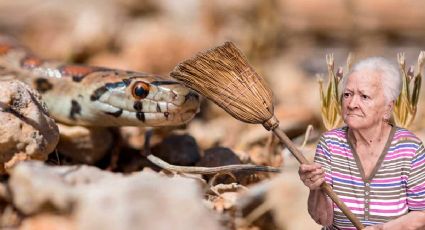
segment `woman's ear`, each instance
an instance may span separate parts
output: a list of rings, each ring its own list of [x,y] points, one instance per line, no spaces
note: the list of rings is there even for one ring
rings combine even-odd
[[[390,101],[390,103],[386,106],[388,106],[388,110],[386,111],[389,111],[391,113],[392,112],[395,105],[395,100],[394,100]]]
[[[390,102],[385,106],[386,108],[386,110],[384,115],[383,120],[388,122],[390,120],[394,106],[395,106],[395,102],[394,100]]]

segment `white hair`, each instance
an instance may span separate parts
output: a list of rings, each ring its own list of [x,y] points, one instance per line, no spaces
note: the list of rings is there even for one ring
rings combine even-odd
[[[355,65],[342,81],[342,89],[345,90],[347,82],[348,76],[355,72],[362,71],[366,70],[379,72],[381,77],[380,81],[381,81],[384,93],[385,99],[386,97],[387,102],[396,101],[401,91],[402,84],[402,80],[398,69],[390,62],[386,59],[382,57],[371,57],[362,60]]]

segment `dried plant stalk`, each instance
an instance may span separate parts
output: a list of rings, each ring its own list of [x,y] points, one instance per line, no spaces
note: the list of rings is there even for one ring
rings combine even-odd
[[[262,166],[243,164],[234,165],[230,165],[215,167],[204,167],[186,166],[182,166],[172,165],[153,155],[154,154],[149,154],[147,157],[151,162],[159,167],[167,170],[173,172],[181,173],[202,174],[210,174],[225,173],[237,171],[261,172],[280,173],[281,169],[273,167],[267,166]]]
[[[343,69],[344,68],[340,67],[335,74],[334,69],[334,59],[333,54],[327,54],[326,57],[327,66],[328,74],[328,82],[325,93],[323,86],[323,78],[319,76],[319,80],[318,80],[320,93],[321,107],[322,120],[325,127],[328,130],[334,129],[342,124],[341,109],[341,98],[339,94],[339,84],[343,77]],[[351,67],[352,61],[352,56],[350,53],[347,59],[347,73]]]
[[[421,71],[424,65],[425,56],[425,52],[421,51],[418,58],[416,69],[412,66],[406,71],[405,57],[404,53],[400,53],[397,55],[401,73],[402,77],[402,89],[400,94],[395,104],[393,113],[394,119],[396,125],[402,127],[407,128],[411,125],[415,118],[417,110],[417,107],[421,85]]]

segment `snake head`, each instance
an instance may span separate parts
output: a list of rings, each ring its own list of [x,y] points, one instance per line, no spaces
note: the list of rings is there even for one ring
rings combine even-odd
[[[143,126],[171,126],[180,125],[185,123],[192,119],[199,110],[200,99],[198,94],[177,82],[156,77],[155,78],[144,76],[134,76],[129,78],[123,78],[118,81],[109,82],[96,89],[91,96],[90,99],[111,122],[118,125]]]

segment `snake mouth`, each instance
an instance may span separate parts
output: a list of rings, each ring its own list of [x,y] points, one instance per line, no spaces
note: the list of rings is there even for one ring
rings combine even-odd
[[[199,111],[200,100],[198,94],[190,92],[188,94],[179,96],[184,97],[182,104],[181,102],[177,105],[171,102],[161,101],[157,101],[146,99],[138,101],[123,103],[123,100],[116,103],[113,101],[104,102],[100,100],[96,101],[101,109],[104,119],[106,119],[117,126],[127,125],[128,126],[176,126],[189,122]]]
[[[127,126],[177,126],[189,122],[196,114],[197,110],[192,110],[173,112],[146,112],[125,110],[116,108],[116,112],[104,112],[105,116],[114,124],[118,126],[124,125]]]

